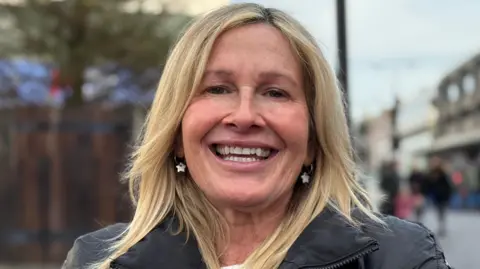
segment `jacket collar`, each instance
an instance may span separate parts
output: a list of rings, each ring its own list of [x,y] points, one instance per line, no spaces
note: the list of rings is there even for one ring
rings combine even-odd
[[[136,244],[124,254],[111,263],[113,268],[128,269],[143,269],[166,268],[183,268],[187,269],[192,268],[198,269],[202,268],[206,268],[202,261],[202,257],[199,251],[196,239],[192,236],[187,239],[186,233],[175,234],[176,230],[179,225],[178,220],[172,217],[159,225],[154,229],[143,239]]]
[[[346,263],[372,251],[376,251],[378,247],[377,241],[368,235],[359,227],[355,227],[348,223],[339,213],[332,209],[327,208],[309,224],[297,239],[287,253],[284,263],[294,264],[299,268],[308,268],[312,267],[319,268],[327,268],[332,265]],[[353,216],[357,219],[367,221],[355,210]]]
[[[324,267],[341,263],[358,256],[363,252],[377,250],[377,242],[362,231],[357,227],[351,227],[336,211],[327,208],[310,223],[288,251],[284,262],[280,268]],[[176,268],[205,268],[196,241],[191,235],[188,241],[184,232],[177,235],[171,235],[178,225],[176,218],[172,218],[158,226],[126,253],[112,263],[120,268],[131,269]]]

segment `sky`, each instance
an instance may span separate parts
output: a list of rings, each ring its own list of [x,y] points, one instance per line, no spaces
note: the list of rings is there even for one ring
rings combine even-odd
[[[350,107],[355,121],[378,114],[393,104],[394,95],[398,94],[404,103],[414,101],[427,95],[433,95],[441,78],[480,51],[480,0],[470,0],[347,0],[347,27]],[[298,19],[316,38],[329,62],[335,66],[337,61],[336,30],[336,9],[334,0],[255,0],[249,1],[231,0],[232,3],[253,2],[281,9]]]

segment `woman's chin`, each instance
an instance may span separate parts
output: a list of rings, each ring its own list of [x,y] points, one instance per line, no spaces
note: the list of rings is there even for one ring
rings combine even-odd
[[[212,194],[215,198],[219,205],[223,207],[244,208],[252,208],[263,207],[267,204],[270,199],[269,192],[263,192],[259,190],[243,190],[237,187],[236,189],[229,189],[225,191],[216,194]]]

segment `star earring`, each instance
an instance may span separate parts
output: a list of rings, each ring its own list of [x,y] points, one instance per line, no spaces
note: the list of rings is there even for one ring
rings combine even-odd
[[[187,167],[186,165],[183,161],[179,161],[176,156],[174,159],[174,161],[176,165],[177,173],[185,173]]]
[[[304,170],[301,176],[300,175],[303,184],[308,184],[310,181],[311,177],[313,173],[313,166],[312,164],[307,168],[302,169]]]
[[[301,176],[302,182],[304,184],[308,184],[310,180],[310,176],[306,173],[308,172],[304,172]]]

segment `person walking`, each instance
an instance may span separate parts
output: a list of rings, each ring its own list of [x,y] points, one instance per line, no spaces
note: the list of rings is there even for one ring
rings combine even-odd
[[[427,181],[426,183],[426,177],[425,173],[420,170],[417,166],[412,166],[411,173],[409,177],[409,182],[411,194],[414,201],[414,209],[415,221],[421,222],[424,213],[425,205],[425,194]]]
[[[437,212],[438,220],[438,236],[445,236],[447,231],[446,224],[446,211],[452,195],[453,189],[450,177],[446,171],[445,166],[443,160],[437,157],[432,157],[430,164],[430,169],[428,177],[429,192],[433,201],[434,206]]]
[[[386,197],[380,208],[381,213],[394,216],[396,207],[396,199],[399,191],[400,185],[400,178],[396,170],[396,163],[393,161],[387,161],[382,166],[380,174],[380,187],[382,191]]]

